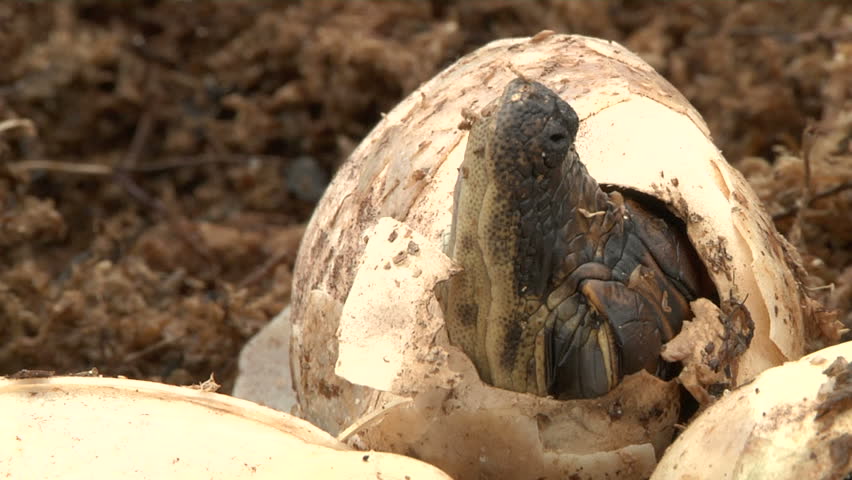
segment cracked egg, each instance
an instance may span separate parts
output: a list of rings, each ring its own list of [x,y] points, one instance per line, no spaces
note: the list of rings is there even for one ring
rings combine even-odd
[[[687,415],[681,403],[683,385],[698,404],[708,404],[725,391],[747,382],[766,369],[802,356],[810,346],[836,341],[839,325],[822,317],[800,282],[802,272],[796,252],[778,233],[743,176],[723,160],[702,118],[681,94],[638,57],[612,41],[542,32],[533,38],[498,40],[464,57],[426,83],[388,113],[342,166],[316,209],[301,245],[294,275],[291,364],[300,415],[355,447],[403,453],[431,463],[459,478],[647,478],[672,438],[675,424]],[[662,358],[679,366],[678,379],[664,380],[644,371],[628,375],[610,392],[595,398],[564,400],[500,389],[481,381],[472,361],[450,341],[434,287],[460,269],[442,250],[452,222],[454,189],[468,140],[461,111],[479,112],[497,97],[511,80],[519,76],[545,84],[573,107],[579,118],[575,150],[593,178],[605,188],[651,196],[680,221],[717,293],[713,298],[697,298],[680,334],[663,347]]]

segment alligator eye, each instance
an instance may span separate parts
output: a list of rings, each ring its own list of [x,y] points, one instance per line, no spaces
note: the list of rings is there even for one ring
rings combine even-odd
[[[565,140],[566,139],[566,135],[558,133],[556,134],[552,134],[549,138],[551,142],[555,143],[559,143]]]

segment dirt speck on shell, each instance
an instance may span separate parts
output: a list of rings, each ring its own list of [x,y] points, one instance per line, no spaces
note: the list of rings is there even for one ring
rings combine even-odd
[[[852,326],[852,153],[849,134],[852,125],[850,16],[842,1],[785,3],[680,2],[663,11],[652,2],[352,2],[310,1],[0,3],[0,202],[0,375],[26,368],[72,372],[96,367],[103,373],[182,384],[205,381],[212,372],[228,392],[232,384],[239,347],[288,302],[293,261],[301,234],[325,182],[381,115],[422,82],[465,53],[497,37],[534,35],[544,29],[597,36],[621,42],[651,63],[692,101],[707,121],[721,150],[749,178],[780,228],[801,251],[814,290]]]

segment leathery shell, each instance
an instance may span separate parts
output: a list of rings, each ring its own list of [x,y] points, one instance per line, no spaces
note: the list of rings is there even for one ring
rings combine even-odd
[[[355,446],[408,454],[433,463],[458,478],[647,478],[670,440],[679,412],[678,382],[665,382],[644,373],[628,376],[615,390],[597,399],[562,401],[501,390],[480,382],[468,357],[449,344],[433,289],[455,267],[440,250],[451,221],[453,190],[466,144],[467,131],[459,127],[463,108],[477,112],[500,94],[507,82],[519,74],[547,85],[572,105],[582,120],[576,143],[580,158],[599,183],[636,190],[656,197],[685,222],[690,237],[719,292],[721,308],[706,301],[688,332],[667,355],[686,364],[681,381],[703,402],[711,401],[712,384],[740,385],[769,367],[803,356],[807,343],[823,333],[813,322],[813,305],[798,280],[800,269],[795,252],[778,233],[744,178],[721,157],[702,119],[681,94],[638,57],[614,42],[544,32],[531,38],[496,41],[460,59],[410,95],[379,123],[341,168],[316,209],[300,249],[294,281],[291,362],[300,415]],[[742,348],[726,359],[719,354],[733,337]],[[718,363],[705,366],[708,350]]]

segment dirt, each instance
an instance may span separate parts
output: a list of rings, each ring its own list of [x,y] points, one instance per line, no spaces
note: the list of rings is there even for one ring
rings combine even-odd
[[[843,2],[678,2],[661,9],[656,2],[629,1],[593,2],[458,2],[435,0],[430,2],[262,1],[204,2],[0,2],[0,248],[0,375],[26,368],[70,372],[98,368],[101,373],[182,384],[200,382],[214,374],[227,392],[233,384],[239,348],[288,302],[293,262],[305,223],[334,170],[380,118],[414,88],[459,57],[493,39],[534,34],[543,29],[597,36],[621,42],[645,58],[689,98],[707,120],[719,148],[749,178],[782,232],[800,249],[814,293],[852,326],[852,85],[852,10]]]

